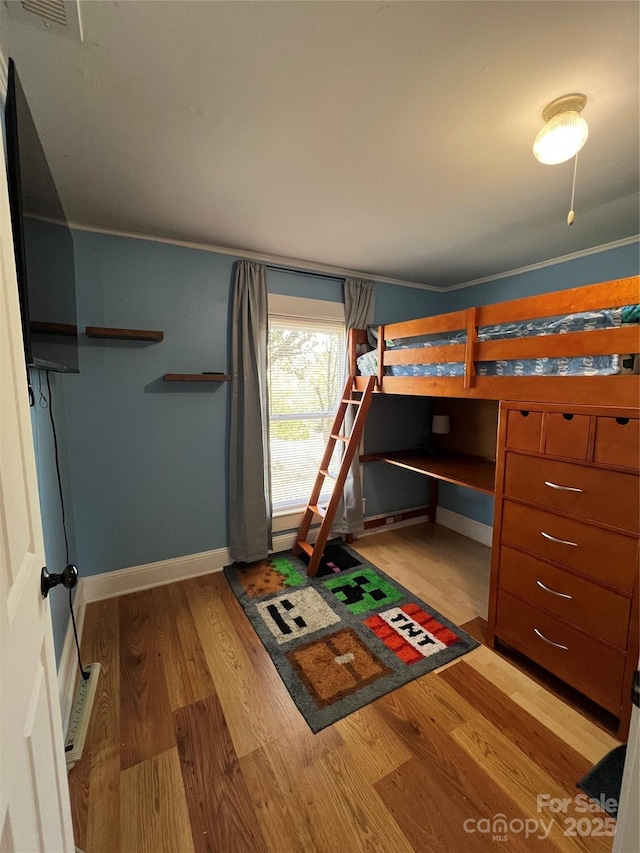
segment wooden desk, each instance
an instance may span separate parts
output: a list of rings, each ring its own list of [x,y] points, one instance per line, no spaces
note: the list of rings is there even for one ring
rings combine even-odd
[[[495,491],[495,475],[496,463],[490,460],[465,454],[445,451],[440,453],[427,454],[420,451],[412,450],[378,454],[372,454],[373,459],[396,465],[434,478],[470,488],[493,495]]]

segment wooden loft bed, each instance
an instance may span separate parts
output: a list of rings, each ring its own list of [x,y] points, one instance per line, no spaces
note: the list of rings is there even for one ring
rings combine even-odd
[[[382,326],[378,327],[378,368],[376,392],[385,394],[584,404],[599,402],[611,406],[638,406],[640,402],[640,378],[631,375],[587,376],[483,376],[476,373],[476,362],[606,355],[640,352],[640,330],[637,323],[614,328],[542,335],[504,340],[478,341],[478,331],[480,327],[624,306],[640,302],[640,275],[597,284]],[[385,369],[392,365],[435,364],[456,362],[464,364],[464,376],[386,376]],[[466,330],[466,342],[407,349],[387,349],[385,341],[389,339],[408,339],[459,331]],[[367,341],[366,330],[350,330],[350,374],[356,375],[356,387],[361,391],[368,378],[359,376],[356,362],[358,351]]]
[[[640,326],[637,322],[601,329],[592,315],[585,324],[566,315],[632,306],[640,302],[640,275],[594,285],[383,326],[378,329],[377,368],[374,355],[361,360],[366,372],[374,372],[378,394],[434,397],[433,409],[453,415],[451,441],[427,452],[417,449],[361,455],[361,462],[387,462],[430,477],[428,519],[435,522],[438,482],[446,481],[495,496],[491,578],[487,641],[491,647],[500,641],[522,653],[618,717],[618,736],[624,740],[629,728],[631,686],[639,655],[638,505],[640,484],[640,375],[614,374],[616,360],[593,357],[640,353]],[[610,370],[610,375],[487,375],[502,361],[501,369],[522,372],[536,368],[523,360],[579,358],[580,362],[553,363],[553,367]],[[362,390],[373,378],[357,375],[358,350],[368,344],[366,331],[350,331],[350,365],[357,389]],[[439,365],[438,372],[450,372],[453,363],[458,375],[387,375],[391,366]],[[506,330],[485,328],[536,320],[512,331],[529,336],[495,339]],[[537,321],[561,317],[561,323]],[[573,331],[580,324],[592,327]],[[405,368],[419,373],[425,368]]]

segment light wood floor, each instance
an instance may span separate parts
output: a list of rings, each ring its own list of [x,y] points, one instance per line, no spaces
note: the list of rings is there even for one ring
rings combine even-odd
[[[314,736],[304,722],[221,573],[88,605],[82,643],[84,661],[99,661],[103,668],[84,755],[69,775],[77,846],[88,853],[187,853],[191,851],[303,853],[408,853],[412,851],[610,851],[610,837],[567,837],[563,821],[575,813],[573,805],[565,815],[536,812],[536,793],[573,799],[576,781],[617,742],[607,733],[484,646],[382,698]],[[425,525],[359,539],[357,550],[459,625],[486,613],[489,549],[435,525]],[[526,838],[518,823],[506,842],[492,841],[492,835],[464,831],[499,813],[508,820],[556,818],[547,839]]]

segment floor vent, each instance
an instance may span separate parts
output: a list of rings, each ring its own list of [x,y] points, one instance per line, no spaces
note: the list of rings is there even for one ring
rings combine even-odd
[[[67,770],[71,770],[77,761],[81,758],[84,747],[89,722],[94,701],[101,668],[100,663],[92,663],[85,668],[89,673],[89,679],[80,679],[71,712],[65,745],[65,754]]]
[[[55,32],[78,41],[83,41],[82,26],[80,16],[79,0],[21,0],[21,2],[11,2],[5,4],[12,17],[29,24],[44,28],[51,32]]]

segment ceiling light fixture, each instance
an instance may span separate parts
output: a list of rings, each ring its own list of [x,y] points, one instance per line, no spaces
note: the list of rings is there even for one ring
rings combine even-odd
[[[582,149],[588,137],[589,130],[587,122],[580,114],[587,101],[587,97],[580,93],[572,93],[553,100],[541,111],[545,125],[539,132],[533,144],[533,153],[537,160],[544,164],[551,165],[560,164],[575,156],[571,203],[571,207],[567,219],[567,224],[572,225],[575,219],[574,204],[578,152]]]
[[[545,124],[536,137],[533,146],[533,152],[536,158],[544,164],[553,165],[567,161],[581,150],[588,138],[588,124],[580,114],[587,101],[586,95],[578,93],[573,93],[556,99],[545,107],[542,114]]]

